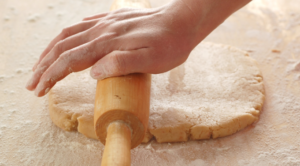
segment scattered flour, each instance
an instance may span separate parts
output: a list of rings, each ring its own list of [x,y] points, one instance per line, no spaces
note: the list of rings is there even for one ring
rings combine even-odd
[[[256,165],[259,166],[267,165],[278,166],[283,166],[281,165],[290,166],[295,166],[299,165],[300,161],[300,153],[299,149],[292,147],[287,147],[283,149],[276,149],[269,151],[259,151],[257,156],[251,158],[247,160],[241,160],[237,163],[239,163],[239,165],[252,166]],[[278,162],[278,159],[280,159],[280,162]]]
[[[262,166],[269,165],[280,166],[300,166],[300,122],[300,95],[299,46],[300,32],[299,23],[300,19],[298,0],[262,0],[260,1],[252,1],[250,5],[236,13],[210,35],[206,41],[230,44],[245,50],[251,50],[250,55],[258,61],[263,73],[266,93],[266,101],[258,123],[241,131],[234,135],[220,139],[205,141],[192,141],[185,143],[159,144],[152,142],[146,145],[141,145],[132,151],[132,165],[152,166],[156,165],[161,166],[170,165],[174,166],[185,165],[190,166],[203,165]],[[112,2],[91,0],[93,3],[82,1],[75,1],[71,3],[55,0],[36,1],[29,10],[40,13],[46,21],[46,24],[25,24],[21,21],[36,22],[42,17],[32,15],[28,17],[21,7],[28,4],[15,0],[4,0],[6,6],[13,6],[11,10],[4,11],[3,16],[13,11],[19,11],[19,16],[13,18],[17,20],[15,25],[5,29],[0,30],[0,134],[0,166],[23,165],[86,165],[95,166],[100,165],[103,147],[100,142],[86,138],[74,132],[66,132],[53,125],[49,117],[46,98],[37,98],[31,93],[25,90],[25,83],[30,76],[29,72],[23,70],[31,67],[48,42],[63,28],[79,20],[85,16],[90,15],[107,10]],[[73,12],[64,15],[63,19],[57,19],[56,13],[67,9]],[[50,11],[40,6],[57,2]],[[20,68],[14,66],[23,60],[25,65]],[[26,34],[33,34],[35,33],[44,34],[37,38]],[[151,0],[152,4],[162,4],[161,0]],[[252,32],[246,36],[245,31],[256,29],[256,33]],[[281,53],[271,53],[271,49],[279,49]],[[5,26],[11,24],[13,20],[5,22]],[[282,39],[282,43],[276,43],[277,39]],[[269,10],[262,12],[265,7]],[[288,59],[294,59],[290,63]],[[266,34],[261,36],[256,34]]]
[[[5,77],[6,76],[1,76],[0,74],[0,83],[4,81]]]
[[[50,4],[46,7],[49,9],[53,9],[54,7],[54,5]]]
[[[9,21],[11,18],[8,16],[6,16],[2,19],[4,19],[4,21]]]
[[[26,19],[30,22],[36,22],[40,17],[40,15],[38,14],[32,14]]]

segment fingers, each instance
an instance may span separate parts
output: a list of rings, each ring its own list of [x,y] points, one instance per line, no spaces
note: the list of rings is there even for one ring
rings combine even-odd
[[[32,81],[29,81],[29,88],[35,89],[35,94],[35,95],[39,97],[44,95],[54,86],[56,82],[62,79],[72,72],[75,72],[83,70],[93,65],[96,61],[104,56],[110,50],[114,49],[110,43],[112,43],[111,39],[114,34],[108,34],[100,37],[88,43],[82,45],[70,50],[66,51],[60,56],[58,58],[54,63],[50,65],[48,69],[40,67],[36,70],[37,74],[32,77]],[[114,41],[113,43],[115,44],[118,42]]]
[[[33,77],[37,80],[35,91],[35,95],[39,97],[45,95],[55,84],[57,82],[64,78],[68,75],[73,72],[79,71],[79,69],[84,69],[86,65],[85,65],[83,61],[79,60],[78,56],[80,54],[83,56],[89,56],[86,54],[90,54],[88,50],[84,48],[75,48],[77,49],[67,51],[61,56],[46,70],[40,75],[37,75],[37,77]],[[74,60],[74,57],[78,58]]]
[[[47,55],[48,56],[45,56],[36,68],[36,69],[34,72],[32,77],[28,83],[26,87],[29,90],[34,90],[38,83],[40,78],[45,71],[53,64],[62,53],[66,51],[88,42],[88,39],[84,37],[87,35],[80,33],[63,40],[59,41]]]
[[[95,79],[104,79],[104,78],[117,76],[126,75],[132,73],[150,73],[155,72],[156,68],[154,64],[154,60],[149,53],[151,52],[149,48],[142,48],[140,49],[128,51],[114,51],[108,54],[94,64],[90,72],[91,76]]]
[[[94,26],[97,22],[98,21],[86,21],[81,23],[80,23],[64,29],[62,31],[58,36],[54,38],[43,52],[40,56],[39,60],[36,63],[33,68],[33,72],[34,70],[35,72],[36,68],[43,59],[52,49],[58,42],[67,38],[75,34],[79,33],[88,29]]]

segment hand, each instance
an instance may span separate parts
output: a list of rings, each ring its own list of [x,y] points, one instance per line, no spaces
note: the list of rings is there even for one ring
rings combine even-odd
[[[165,72],[179,65],[184,62],[195,45],[192,43],[195,33],[190,25],[187,25],[186,20],[181,20],[176,17],[169,8],[163,7],[154,9],[123,9],[108,13],[104,13],[86,18],[81,22],[65,29],[52,41],[41,55],[39,60],[33,69],[34,73],[27,85],[27,89],[34,90],[37,96],[43,96],[59,81],[71,73],[83,70],[92,66],[90,74],[94,79],[103,79],[108,77],[124,75],[131,73],[160,73]]]
[[[32,77],[28,82],[26,88],[29,90],[35,90],[36,96],[43,96],[59,81],[72,72],[77,72],[92,67],[90,74],[94,79],[103,79],[109,77],[125,75],[131,73],[153,73],[153,74],[165,72],[179,65],[185,61],[192,49],[231,14],[249,2],[250,0],[174,0],[169,4],[159,8],[147,9],[123,9],[112,12],[104,13],[86,18],[80,23],[64,29],[48,46],[42,54],[33,69],[34,73]]]

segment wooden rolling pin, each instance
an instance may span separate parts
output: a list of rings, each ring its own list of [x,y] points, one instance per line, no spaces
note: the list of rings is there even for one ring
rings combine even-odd
[[[102,158],[101,166],[131,166],[131,154],[130,149],[139,145],[142,141],[147,130],[149,116],[150,96],[151,74],[145,74],[137,73],[135,74],[130,74],[125,76],[108,78],[103,80],[98,80],[95,100],[94,119],[94,127],[98,138],[105,146],[104,152]],[[124,7],[145,8],[149,8],[151,4],[146,0],[115,0],[110,10],[115,10]]]

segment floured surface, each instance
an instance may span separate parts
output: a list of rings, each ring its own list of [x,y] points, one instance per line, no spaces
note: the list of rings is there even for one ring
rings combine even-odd
[[[148,142],[152,135],[155,137],[157,142],[181,142],[190,140],[196,140],[222,137],[230,135],[244,128],[257,120],[264,100],[264,91],[261,73],[255,60],[251,58],[244,52],[232,47],[218,44],[206,43],[201,43],[192,52],[186,62],[174,69],[165,73],[152,75],[151,95],[148,131],[148,137],[142,142]],[[76,130],[91,138],[96,138],[93,126],[93,106],[95,95],[96,80],[90,78],[88,70],[80,73],[76,73],[69,76],[64,80],[56,84],[49,94],[49,106],[50,116],[54,123],[61,128],[68,131]]]
[[[184,143],[159,144],[154,142],[140,146],[132,151],[132,165],[187,165],[191,166],[206,165],[245,165],[249,166],[264,165],[300,165],[300,125],[299,121],[300,117],[300,73],[299,69],[300,61],[300,29],[299,24],[300,18],[298,0],[254,1],[248,6],[235,14],[204,40],[238,47],[249,52],[250,56],[257,60],[262,71],[264,79],[266,98],[259,122],[231,136],[213,140],[191,141]],[[37,98],[31,93],[25,90],[25,83],[31,74],[30,70],[39,55],[54,35],[58,34],[62,28],[78,21],[85,16],[110,9],[111,1],[96,1],[92,0],[84,1],[77,0],[70,3],[58,0],[32,1],[21,2],[14,0],[0,1],[0,134],[0,165],[100,165],[103,147],[100,142],[92,140],[74,132],[65,132],[54,125],[49,117],[46,98]],[[164,1],[152,0],[151,3],[153,7],[161,5]]]
[[[207,43],[202,43],[193,50],[188,59],[184,64],[166,73],[153,76],[149,122],[149,127],[150,133],[154,135],[158,142],[167,142],[186,141],[189,136],[193,139],[205,139],[221,137],[229,135],[245,127],[255,121],[258,117],[260,108],[263,102],[263,87],[261,74],[254,60],[241,51],[231,47],[222,45]],[[169,138],[164,138],[165,134]]]

